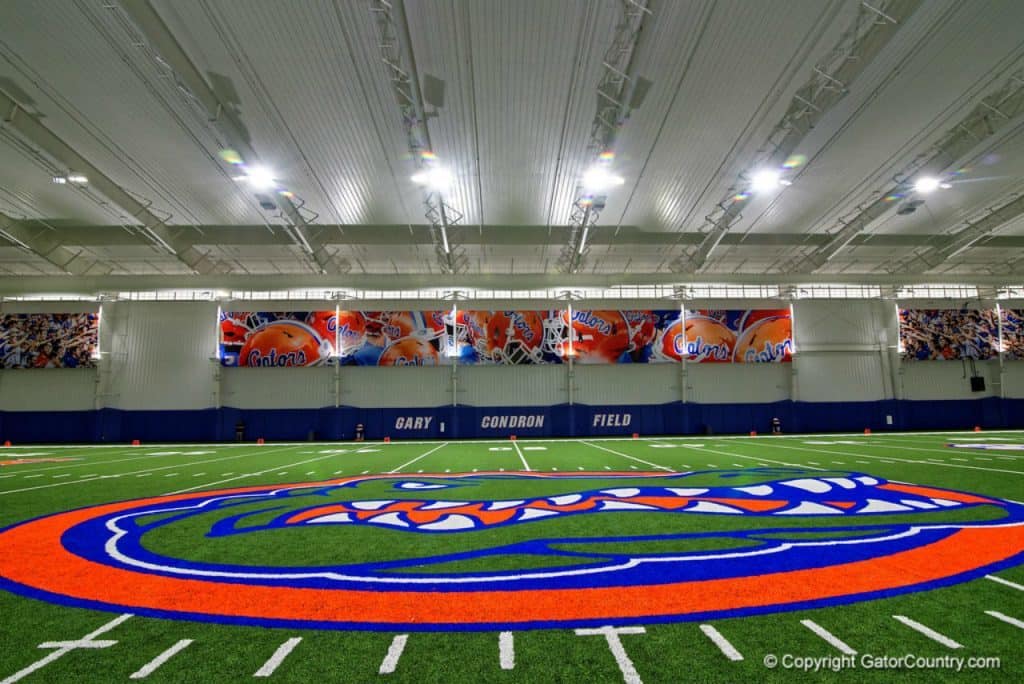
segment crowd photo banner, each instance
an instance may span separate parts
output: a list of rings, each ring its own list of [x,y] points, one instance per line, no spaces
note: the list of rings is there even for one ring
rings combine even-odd
[[[219,356],[222,365],[230,367],[298,367],[331,365],[336,362],[337,328],[337,311],[329,310],[301,312],[250,312],[234,311],[220,312]]]
[[[453,340],[448,333],[452,320],[452,311],[339,311],[337,321],[340,362],[344,365],[377,366],[434,366],[451,364],[456,351]]]
[[[995,358],[998,353],[999,322],[994,309],[977,310],[969,309],[899,309],[900,350],[903,358],[907,360],[956,360],[970,358],[980,360]]]
[[[1018,309],[1001,308],[1002,351],[1007,359],[1024,359],[1024,310]]]
[[[0,314],[0,369],[75,368],[95,368],[98,345],[98,325],[99,317],[97,313],[35,313],[31,314]]]
[[[685,336],[683,342],[677,342],[672,348],[680,350],[680,356],[685,355],[687,363],[787,363],[792,361],[793,348],[792,319],[790,308],[778,309],[716,310],[709,309],[685,310]]]

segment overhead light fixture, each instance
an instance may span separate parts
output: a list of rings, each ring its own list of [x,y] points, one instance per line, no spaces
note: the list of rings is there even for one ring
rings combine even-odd
[[[782,181],[781,173],[774,169],[762,169],[754,173],[751,177],[751,182],[750,189],[755,193],[762,193],[771,192],[781,185],[788,185],[791,183]]]
[[[922,194],[927,194],[939,189],[941,183],[939,179],[932,177],[920,177],[915,183],[914,190]]]
[[[74,172],[65,175],[53,176],[51,181],[55,184],[64,185],[69,183],[79,185],[83,185],[88,183],[88,179],[85,175],[78,173],[72,173]]]
[[[255,165],[246,168],[246,174],[240,178],[247,181],[254,189],[261,190],[265,190],[270,189],[276,186],[276,182],[273,171],[265,166]]]
[[[431,190],[440,191],[446,190],[452,185],[454,178],[451,172],[446,168],[439,165],[435,165],[427,168],[413,175],[410,179],[415,183],[425,186]]]
[[[589,168],[582,176],[582,185],[585,191],[592,193],[600,192],[616,186],[620,186],[624,184],[625,180],[620,176],[613,174],[609,169],[602,165],[596,165]]]

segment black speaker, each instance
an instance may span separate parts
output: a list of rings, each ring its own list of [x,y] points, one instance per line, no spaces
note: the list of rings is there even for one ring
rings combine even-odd
[[[970,378],[971,392],[981,392],[986,390],[985,382],[985,378],[980,376],[975,376]]]

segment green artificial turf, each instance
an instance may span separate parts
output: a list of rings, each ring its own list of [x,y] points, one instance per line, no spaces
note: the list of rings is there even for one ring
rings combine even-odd
[[[210,523],[227,515],[223,510],[161,525],[171,514],[153,514],[137,521],[154,527],[142,538],[147,550],[195,561],[241,565],[310,567],[417,558],[411,566],[391,569],[393,576],[543,570],[599,564],[624,553],[671,554],[740,550],[758,545],[880,534],[889,525],[920,521],[997,520],[1000,507],[894,515],[842,523],[870,529],[829,531],[840,522],[801,515],[781,524],[777,518],[620,511],[564,516],[460,533],[417,534],[370,525],[294,526],[284,529],[260,529],[283,512],[345,500],[417,498],[462,501],[527,500],[587,490],[664,485],[639,474],[701,471],[687,480],[685,487],[754,486],[766,476],[741,469],[791,467],[813,470],[816,476],[839,476],[852,471],[897,481],[1024,501],[1024,451],[950,449],[947,442],[990,438],[993,443],[1024,444],[1024,432],[974,434],[889,434],[803,437],[611,439],[411,443],[102,447],[59,448],[38,446],[3,449],[0,461],[28,453],[77,461],[0,466],[0,526],[84,506],[178,492],[319,481],[394,471],[397,476],[322,497],[291,497],[271,512],[266,500],[241,501],[231,514],[245,513],[235,534],[209,537]],[[695,622],[644,625],[642,633],[621,635],[621,645],[642,682],[841,681],[1024,681],[1024,630],[984,613],[992,610],[1024,622],[1024,591],[984,578],[946,588],[825,608],[708,621],[743,657],[738,661],[727,658]],[[302,639],[269,678],[273,681],[522,682],[621,682],[625,678],[606,639],[565,629],[513,631],[514,668],[500,667],[498,630],[491,632],[410,632],[393,673],[378,673],[397,633],[250,627],[133,616],[96,639],[116,640],[110,647],[74,650],[19,680],[26,682],[121,682],[182,638],[193,642],[145,678],[155,682],[249,681],[282,644],[295,636]],[[61,606],[0,591],[0,682],[54,651],[40,643],[80,639],[120,614]],[[999,657],[1001,667],[957,672],[947,669],[866,670],[859,662],[864,655]],[[466,483],[450,476],[474,471],[499,473],[473,485],[433,491],[396,492],[394,483],[434,474],[433,482]],[[801,623],[811,619],[857,651],[857,666],[837,673],[827,669],[838,650]],[[788,655],[821,659],[819,673],[764,665],[765,657]],[[904,615],[963,645],[953,651],[895,620]],[[501,549],[534,539],[556,539],[550,554]],[[594,475],[570,479],[510,478],[525,466],[536,472]],[[489,552],[471,559],[431,562],[430,557],[481,549]],[[994,573],[1009,582],[1024,586],[1024,566]],[[707,536],[611,541],[604,538],[695,534]],[[750,529],[766,530],[755,538],[729,536]]]

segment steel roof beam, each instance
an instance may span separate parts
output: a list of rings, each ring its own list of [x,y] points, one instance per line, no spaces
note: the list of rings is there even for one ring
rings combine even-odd
[[[908,269],[918,260],[926,266],[921,271],[930,271],[965,252],[996,230],[1024,213],[1024,194],[993,210],[978,221],[968,223],[966,227],[951,236],[946,244],[933,246],[904,263],[903,268]]]
[[[923,176],[940,176],[996,135],[1016,124],[1024,114],[1024,72],[1017,72],[998,90],[986,97],[962,120],[945,133],[942,139],[895,176],[897,183],[885,192],[877,194],[877,198],[850,219],[840,220],[841,228],[833,234],[830,241],[807,256],[796,267],[797,272],[814,272],[822,268],[873,222],[895,207],[898,202],[914,192],[914,181]]]
[[[36,225],[35,229],[29,227],[35,222],[19,221],[0,213],[0,236],[17,246],[42,258],[60,269],[65,273],[75,276],[103,276],[111,274],[114,270],[113,265],[94,258],[82,250],[76,251],[65,246],[60,238],[60,233],[45,226]]]
[[[922,0],[894,0],[878,8],[862,1],[854,25],[844,33],[836,47],[813,68],[810,80],[795,93],[787,110],[749,166],[705,220],[710,226],[701,243],[691,255],[677,258],[670,267],[676,272],[696,272],[703,267],[731,227],[741,216],[752,196],[747,171],[762,168],[779,168],[798,148],[808,134],[838,102],[849,93],[851,85],[888,44],[908,17],[920,6]]]
[[[212,125],[223,138],[225,145],[238,152],[247,165],[257,164],[260,158],[244,132],[244,127],[233,109],[222,101],[186,53],[148,0],[119,0],[120,7],[156,53],[165,63],[203,109]],[[311,225],[298,206],[289,198],[279,194],[273,199],[289,224],[286,228],[296,244],[314,261],[322,273],[331,274],[345,273],[352,267],[348,261],[333,254],[323,245],[311,238],[310,231]]]
[[[90,187],[119,207],[132,219],[141,223],[140,230],[162,249],[176,257],[194,273],[209,274],[230,270],[227,264],[213,259],[190,244],[184,244],[179,238],[179,232],[166,225],[166,218],[160,217],[85,158],[47,127],[36,117],[21,108],[19,104],[5,93],[0,90],[0,124],[33,145],[65,167],[86,176]]]

